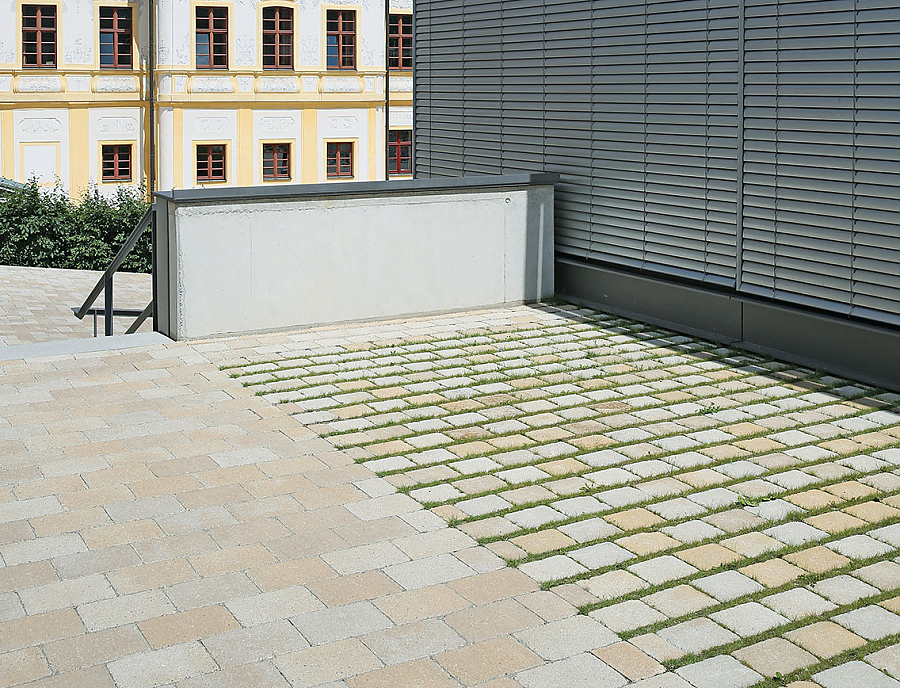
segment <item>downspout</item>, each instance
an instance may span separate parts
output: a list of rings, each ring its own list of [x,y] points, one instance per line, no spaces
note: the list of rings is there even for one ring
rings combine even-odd
[[[389,162],[390,148],[390,119],[389,115],[390,107],[390,86],[389,45],[390,17],[390,0],[384,0],[384,24],[385,38],[384,43],[385,49],[384,53],[385,57],[385,74],[384,89],[385,93],[384,116],[384,148],[385,180],[390,180]]]
[[[148,70],[149,104],[149,134],[148,138],[149,150],[149,163],[148,184],[151,197],[156,188],[156,129],[155,107],[156,103],[155,92],[155,12],[156,0],[149,0],[149,47]]]

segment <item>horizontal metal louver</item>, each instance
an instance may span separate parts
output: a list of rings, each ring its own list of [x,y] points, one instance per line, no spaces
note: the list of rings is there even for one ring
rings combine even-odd
[[[732,289],[739,293],[900,325],[900,0],[416,0],[416,172],[419,177],[546,170],[559,173],[555,219],[557,251],[561,254]]]

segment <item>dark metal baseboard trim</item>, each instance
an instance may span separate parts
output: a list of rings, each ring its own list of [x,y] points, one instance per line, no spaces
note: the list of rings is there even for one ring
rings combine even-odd
[[[900,332],[888,327],[880,328],[784,306],[765,303],[645,276],[634,275],[558,257],[556,261],[556,290],[559,295],[610,311],[690,334],[700,336],[831,373],[900,391]]]

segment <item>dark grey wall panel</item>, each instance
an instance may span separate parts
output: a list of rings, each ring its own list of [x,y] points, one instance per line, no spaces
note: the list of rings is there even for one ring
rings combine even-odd
[[[832,314],[900,326],[900,0],[415,0],[416,176],[450,176],[544,170],[560,173],[556,202],[556,248],[561,257],[622,268]]]

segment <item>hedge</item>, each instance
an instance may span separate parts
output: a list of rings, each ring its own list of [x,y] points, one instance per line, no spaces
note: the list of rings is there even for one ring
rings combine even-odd
[[[0,200],[0,265],[98,270],[105,269],[148,207],[145,190],[119,187],[113,197],[103,197],[95,186],[74,202],[59,186],[44,190],[33,180],[23,188],[12,192]],[[151,272],[150,232],[146,231],[120,269],[131,272]]]

